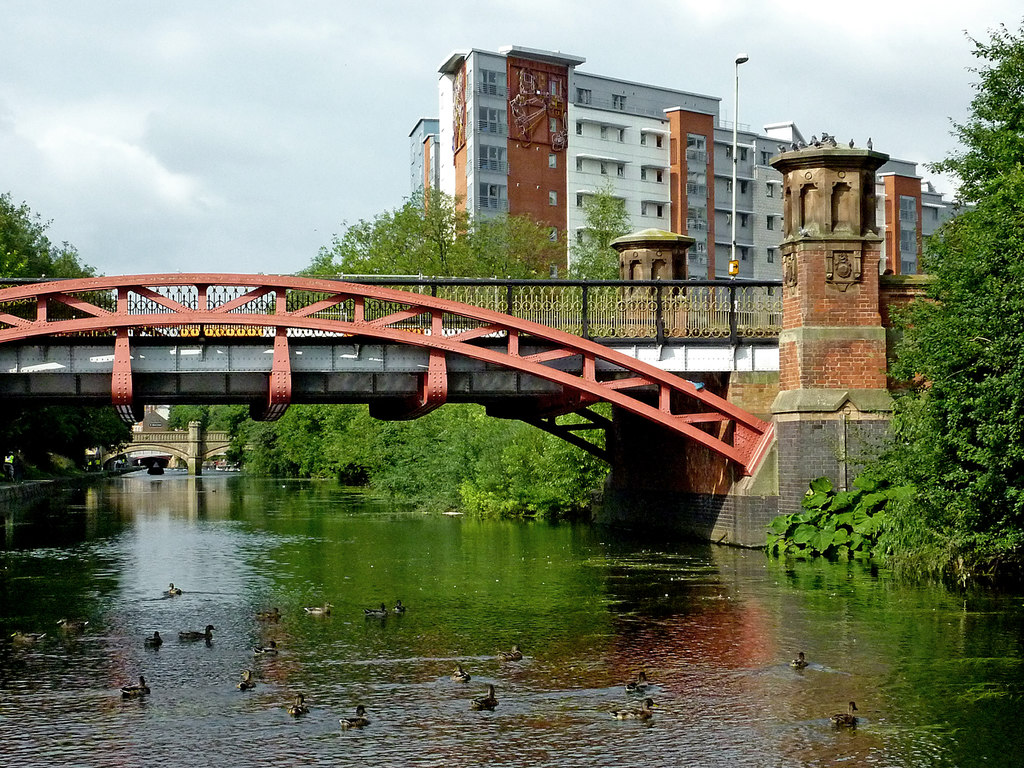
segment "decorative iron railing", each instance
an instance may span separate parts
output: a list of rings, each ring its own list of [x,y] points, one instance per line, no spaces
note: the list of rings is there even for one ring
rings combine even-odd
[[[337,280],[388,287],[472,305],[531,321],[595,341],[646,340],[660,344],[677,340],[736,343],[740,341],[774,340],[782,326],[782,293],[779,281],[720,280],[716,281],[596,281],[342,276]],[[205,304],[212,310],[251,294],[228,313],[273,314],[278,298],[273,292],[252,296],[252,286],[215,285],[206,289]],[[272,336],[272,329],[222,325],[208,328],[185,326],[153,329],[158,336]],[[154,292],[182,307],[196,309],[201,301],[195,285],[155,286]],[[130,293],[127,310],[130,314],[151,315],[175,311],[151,297]],[[363,312],[367,321],[386,317],[406,308],[392,302],[367,299]],[[312,316],[349,321],[356,313],[352,299],[329,306]],[[286,310],[328,298],[328,294],[313,296],[307,291],[289,290],[284,297]],[[38,309],[33,301],[0,304],[0,313],[32,319]],[[76,319],[79,313],[73,305],[51,300],[46,311],[49,319]],[[113,311],[117,305],[117,291],[103,291],[87,297],[92,304]],[[459,333],[469,329],[466,318],[445,315],[444,333]],[[420,315],[401,322],[406,329],[429,332],[429,317]],[[0,280],[0,288],[43,280],[6,280]],[[136,329],[132,335],[148,335],[145,329]],[[299,336],[319,332],[291,331]]]

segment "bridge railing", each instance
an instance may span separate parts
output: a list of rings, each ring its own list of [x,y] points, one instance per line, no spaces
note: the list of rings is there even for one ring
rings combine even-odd
[[[384,286],[472,305],[535,322],[593,340],[650,340],[660,344],[671,340],[722,341],[776,339],[782,327],[782,294],[780,281],[721,280],[717,281],[597,281],[343,276],[334,279],[363,284]],[[252,295],[225,314],[274,314],[278,299],[274,292],[253,293],[252,286],[219,285],[206,287],[206,304],[212,308]],[[133,330],[133,335],[166,337],[229,336],[273,336],[273,329],[243,324],[208,327],[189,325]],[[197,309],[200,301],[199,289],[194,285],[153,286],[152,292],[188,309]],[[174,310],[152,298],[132,292],[127,303],[129,314],[149,315],[170,313]],[[402,311],[408,304],[367,298],[363,307],[364,320],[371,321]],[[305,307],[327,298],[332,294],[289,289],[284,297],[287,310]],[[313,316],[350,322],[355,316],[355,303],[351,298],[314,312]],[[38,310],[33,300],[2,304],[0,312],[30,320]],[[90,303],[113,311],[118,303],[116,289],[80,295]],[[80,312],[71,304],[50,300],[46,313],[51,320],[77,318]],[[475,321],[459,315],[444,315],[444,333],[457,333],[472,329]],[[429,333],[430,317],[421,315],[398,322],[394,327]],[[41,280],[0,280],[0,288]],[[291,335],[336,335],[318,331],[297,331]]]

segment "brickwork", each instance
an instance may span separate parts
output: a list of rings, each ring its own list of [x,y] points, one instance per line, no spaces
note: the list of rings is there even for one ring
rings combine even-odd
[[[778,372],[763,373],[741,372],[733,372],[729,377],[726,399],[751,414],[767,420],[771,420],[771,406],[779,391],[779,376]]]
[[[840,389],[851,388],[855,389],[886,388],[886,346],[884,334],[876,334],[874,338],[867,339],[817,338],[803,338],[791,341],[780,341],[780,389]]]

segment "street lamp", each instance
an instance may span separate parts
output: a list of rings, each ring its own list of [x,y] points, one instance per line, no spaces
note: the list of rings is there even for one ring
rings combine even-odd
[[[736,253],[737,200],[738,129],[739,74],[739,66],[750,59],[746,54],[741,53],[736,56],[734,71],[734,99],[732,149],[732,173],[731,234],[731,256],[728,270],[730,278],[735,278],[739,271],[739,264]]]

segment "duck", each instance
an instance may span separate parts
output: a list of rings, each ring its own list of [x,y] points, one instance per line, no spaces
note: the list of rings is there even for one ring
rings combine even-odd
[[[359,704],[356,708],[356,716],[349,718],[340,718],[339,722],[342,728],[342,729],[357,728],[361,728],[371,723],[365,716],[365,707]]]
[[[35,633],[16,631],[11,634],[12,643],[26,645],[34,644],[46,636],[46,633]]]
[[[150,689],[146,684],[144,676],[140,675],[139,678],[139,683],[136,685],[127,685],[122,687],[121,690],[122,698],[128,699],[141,697],[150,694]]]
[[[157,648],[162,645],[163,641],[158,631],[154,631],[153,636],[144,638],[144,647],[149,648]]]
[[[276,641],[270,640],[266,646],[257,646],[253,648],[254,655],[276,655],[278,652]]]
[[[452,674],[450,679],[456,682],[465,683],[471,680],[470,674],[464,671],[460,663],[458,664],[456,670]]]
[[[627,693],[643,693],[648,688],[649,684],[644,671],[639,671],[636,676],[636,680],[628,682],[625,686]]]
[[[253,689],[256,687],[256,683],[252,678],[252,672],[248,669],[244,669],[241,674],[241,680],[237,685],[238,690],[244,691]]]
[[[485,710],[494,710],[498,704],[498,700],[496,699],[494,686],[489,683],[487,696],[473,699],[470,706],[471,709],[476,711]]]
[[[802,652],[798,652],[797,657],[790,662],[789,666],[797,669],[801,669],[806,668],[809,664],[805,658],[805,654],[801,651]]]
[[[836,728],[855,728],[859,719],[853,713],[857,711],[857,707],[854,701],[849,701],[848,712],[842,712],[831,715],[830,719]]]
[[[304,610],[307,614],[317,616],[325,616],[330,615],[333,605],[329,603],[324,603],[323,606],[313,606],[305,607]]]
[[[612,715],[615,719],[624,720],[647,720],[654,716],[652,710],[655,705],[652,698],[647,698],[643,701],[640,709],[625,709],[613,711]]]
[[[168,589],[164,591],[164,595],[169,597],[178,596],[182,595],[182,589],[175,587],[174,582],[170,582],[168,588]]]
[[[498,658],[503,661],[518,661],[522,659],[523,655],[518,644],[513,644],[513,645],[510,651],[503,651],[499,653]]]
[[[381,603],[380,608],[364,609],[364,614],[366,618],[384,618],[388,615],[388,611],[386,607],[385,603]]]
[[[57,624],[63,631],[71,633],[77,633],[82,632],[89,623],[87,620],[76,620],[65,618],[58,620]]]
[[[398,599],[393,609],[396,614],[403,614],[406,610],[406,606],[403,605],[402,600]]]
[[[309,707],[304,704],[304,694],[300,693],[295,696],[295,697],[292,705],[287,708],[287,713],[293,717],[298,717],[307,714],[309,711]]]
[[[279,609],[276,607],[269,611],[258,612],[255,618],[259,621],[268,621],[275,622],[279,621],[281,615]]]
[[[212,625],[207,625],[204,631],[182,631],[178,633],[179,640],[184,641],[188,641],[205,640],[209,642],[212,638],[212,631],[216,628]]]

